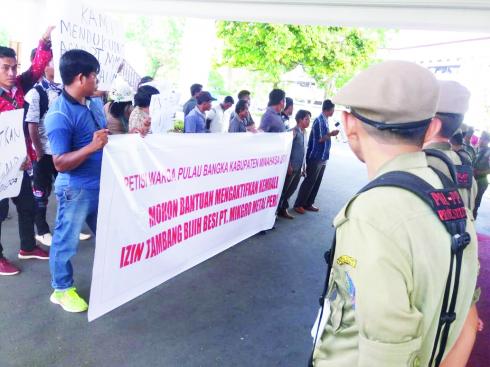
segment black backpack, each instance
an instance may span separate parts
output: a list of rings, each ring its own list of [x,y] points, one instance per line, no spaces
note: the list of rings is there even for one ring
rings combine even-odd
[[[444,189],[436,189],[422,179],[408,172],[398,171],[389,172],[373,180],[357,193],[360,194],[376,187],[388,186],[401,188],[412,192],[430,206],[451,236],[451,258],[449,272],[447,277],[437,331],[431,356],[429,367],[440,365],[445,351],[451,323],[456,319],[455,309],[462,263],[463,251],[472,240],[466,229],[466,211],[463,201],[455,184],[441,172],[433,168],[443,184]],[[318,326],[323,315],[323,309],[328,289],[331,271],[335,255],[336,239],[334,234],[331,248],[323,255],[328,267],[323,291],[319,300],[321,309]],[[313,366],[313,353],[320,330],[317,330],[312,351],[309,362],[309,366]],[[451,175],[455,177],[455,168],[451,163],[450,167]],[[454,271],[454,282],[452,280]]]
[[[44,88],[40,85],[39,84],[34,87],[38,93],[40,98],[39,104],[40,102],[39,110],[40,108],[40,119],[42,119],[47,112],[49,108],[49,100],[48,95]],[[26,136],[29,136],[28,127],[28,123],[26,120],[26,116],[29,109],[29,103],[25,101],[24,104],[24,132]]]

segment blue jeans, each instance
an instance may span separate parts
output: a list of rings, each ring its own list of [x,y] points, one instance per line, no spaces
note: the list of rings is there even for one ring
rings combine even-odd
[[[57,215],[52,244],[50,251],[50,267],[52,278],[52,287],[57,290],[64,290],[73,286],[73,268],[70,260],[77,252],[79,241],[79,234],[85,221],[91,230],[96,233],[99,189],[88,189],[64,187],[56,187],[55,192],[58,203]]]

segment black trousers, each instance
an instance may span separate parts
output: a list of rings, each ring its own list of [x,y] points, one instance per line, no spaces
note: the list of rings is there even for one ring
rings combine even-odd
[[[27,172],[24,172],[20,193],[17,197],[11,199],[16,206],[18,214],[18,219],[20,242],[20,248],[25,251],[31,251],[35,248],[34,227],[35,205],[33,193],[32,191],[31,180]],[[9,203],[7,198],[0,201],[0,258],[3,258],[3,248],[1,244],[1,231],[2,225],[8,214]]]
[[[52,190],[53,182],[57,175],[57,172],[54,165],[52,156],[45,154],[39,161],[34,164],[33,175],[33,192],[36,206],[35,215],[35,223],[38,235],[43,235],[50,232],[49,226],[46,220],[46,215],[48,203],[48,200]]]
[[[281,197],[278,208],[281,212],[289,208],[289,204],[288,202],[289,198],[293,195],[297,188],[301,177],[301,169],[293,171],[291,175],[287,175],[285,181],[282,192]]]
[[[473,211],[473,215],[475,219],[477,218],[477,214],[479,207],[480,207],[483,196],[489,185],[487,180],[485,179],[478,179],[477,181],[477,185],[478,189],[475,201],[475,207]]]
[[[304,208],[312,206],[314,203],[325,171],[326,161],[306,161],[306,177],[302,183],[300,187],[299,191],[294,207],[302,207]]]

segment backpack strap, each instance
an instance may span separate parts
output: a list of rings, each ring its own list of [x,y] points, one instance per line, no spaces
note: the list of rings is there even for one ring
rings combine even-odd
[[[448,184],[447,180],[442,180],[444,189],[435,189],[429,184],[420,178],[407,172],[396,171],[382,175],[364,187],[360,192],[364,192],[375,187],[384,186],[393,186],[405,189],[415,194],[430,206],[451,236],[451,256],[449,272],[447,277],[437,331],[430,360],[429,366],[439,366],[443,358],[447,343],[451,323],[456,319],[455,310],[461,271],[463,251],[472,240],[466,229],[466,211],[462,200],[457,188]],[[435,172],[441,177],[441,173]]]
[[[356,196],[377,187],[397,187],[409,191],[417,196],[432,209],[451,236],[451,242],[450,246],[451,256],[449,271],[444,291],[438,326],[429,366],[439,367],[446,348],[451,323],[456,319],[455,310],[461,271],[463,251],[471,241],[471,237],[466,231],[466,210],[462,199],[455,184],[441,172],[434,169],[435,173],[439,176],[444,187],[443,189],[437,189],[419,177],[407,172],[395,171],[387,173],[375,179],[362,188]],[[320,300],[320,321],[323,314],[324,304],[328,289],[331,271],[335,255],[336,240],[335,235],[331,247],[324,255],[328,266],[324,288]],[[313,353],[320,330],[317,330],[313,347],[309,362],[310,367],[313,362]]]
[[[468,190],[472,188],[473,169],[471,162],[461,155],[456,152],[462,161],[462,165],[455,165],[453,161],[442,151],[435,149],[425,149],[424,151],[428,157],[433,157],[439,159],[445,163],[450,173],[452,181],[456,183],[458,188]],[[435,168],[431,166],[431,168],[435,170]]]
[[[40,98],[40,119],[42,119],[48,110],[49,108],[49,99],[46,90],[39,84],[34,87],[38,93]]]

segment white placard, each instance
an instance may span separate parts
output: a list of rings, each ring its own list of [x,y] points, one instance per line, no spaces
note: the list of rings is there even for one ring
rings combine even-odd
[[[166,133],[174,129],[174,123],[175,115],[177,111],[180,98],[180,94],[170,87],[169,83],[147,83],[147,85],[151,85],[157,88],[160,93],[152,96],[149,109],[151,120],[151,131],[154,133]]]
[[[72,49],[83,49],[93,54],[98,60],[100,64],[100,71],[98,75],[99,82],[98,89],[105,91],[109,90],[124,57],[124,31],[122,25],[108,15],[78,1],[49,0],[48,9],[54,20],[56,27],[52,34],[52,43],[54,66],[56,71],[55,75],[58,82],[61,82],[59,71],[59,61],[63,53]]]
[[[25,138],[23,130],[23,109],[16,110],[0,113],[0,200],[6,198],[19,196],[23,175],[23,171],[20,171],[20,167],[27,157]]]
[[[109,142],[104,151],[101,177],[96,245],[88,319],[91,321],[258,232],[272,227],[287,169],[292,142],[292,133],[265,134],[238,133],[232,134],[156,134],[142,138],[136,134],[109,137]]]

